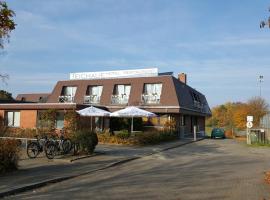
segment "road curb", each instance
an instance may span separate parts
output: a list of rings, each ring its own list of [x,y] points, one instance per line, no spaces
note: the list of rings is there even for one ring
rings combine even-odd
[[[84,175],[103,170],[113,167],[130,162],[144,157],[149,156],[172,149],[176,148],[189,144],[194,143],[205,139],[203,138],[201,138],[195,141],[189,141],[185,143],[176,145],[162,149],[158,151],[152,153],[141,155],[143,156],[137,156],[131,157],[118,161],[112,163],[100,168],[88,171],[75,175],[60,177],[39,182],[28,185],[18,188],[13,189],[8,191],[2,192],[0,192],[0,198],[2,198],[24,192],[31,190],[40,188],[45,186],[49,184],[61,182],[67,180],[78,177]]]

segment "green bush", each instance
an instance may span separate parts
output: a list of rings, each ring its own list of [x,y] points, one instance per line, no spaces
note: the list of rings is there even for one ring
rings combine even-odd
[[[9,171],[16,170],[18,165],[19,153],[19,145],[18,141],[14,140],[0,140],[0,173],[8,172]]]
[[[137,142],[139,145],[156,144],[163,142],[169,141],[177,139],[177,135],[173,132],[167,131],[155,131],[151,132],[144,132],[137,134],[136,133],[136,138]]]
[[[93,153],[95,148],[98,143],[98,138],[96,133],[88,130],[78,130],[74,135],[73,139],[72,137],[73,142],[77,144],[79,148],[80,151],[83,151],[91,154]]]
[[[121,130],[121,131],[116,133],[115,136],[122,139],[126,139],[130,137],[130,132],[129,134],[128,130]]]

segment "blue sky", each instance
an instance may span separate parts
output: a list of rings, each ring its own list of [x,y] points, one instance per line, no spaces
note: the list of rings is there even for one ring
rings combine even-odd
[[[0,73],[9,73],[10,79],[7,86],[2,83],[1,88],[12,92],[15,97],[17,93],[40,92],[50,92],[57,81],[68,79],[69,72],[112,70],[158,67],[160,72],[173,71],[177,76],[177,73],[184,72],[188,74],[188,84],[205,94],[211,106],[230,101],[245,101],[251,97],[259,95],[259,87],[258,78],[260,74],[264,75],[262,90],[263,97],[270,103],[270,29],[259,29],[259,22],[270,15],[268,11],[270,1],[238,0],[174,0],[138,0],[134,1],[126,0],[49,0],[45,1],[27,0],[12,0],[7,3],[16,13],[15,21],[18,25],[4,51],[0,56]]]

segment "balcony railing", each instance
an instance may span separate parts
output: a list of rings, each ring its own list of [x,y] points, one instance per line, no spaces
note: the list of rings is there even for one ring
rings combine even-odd
[[[100,102],[100,96],[94,95],[86,95],[88,96],[84,96],[84,104],[99,104]]]
[[[66,96],[59,96],[59,102],[62,103],[70,103],[74,102],[74,96],[68,95]]]
[[[143,105],[144,104],[159,104],[160,102],[160,95],[153,95],[143,94],[141,97]]]
[[[111,98],[111,103],[114,104],[128,104],[129,96],[125,95],[112,95]]]

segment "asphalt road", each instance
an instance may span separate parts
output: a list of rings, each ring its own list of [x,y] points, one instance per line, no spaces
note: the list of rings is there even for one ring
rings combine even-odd
[[[218,199],[257,200],[270,199],[270,186],[263,181],[265,171],[270,170],[270,148],[259,148],[249,147],[234,140],[204,140],[199,142],[187,145],[150,156],[145,157],[134,161],[102,171],[76,178],[56,184],[52,184],[34,191],[24,193],[9,197],[11,199],[107,199],[166,199],[176,199],[180,200],[193,199],[203,200]]]

